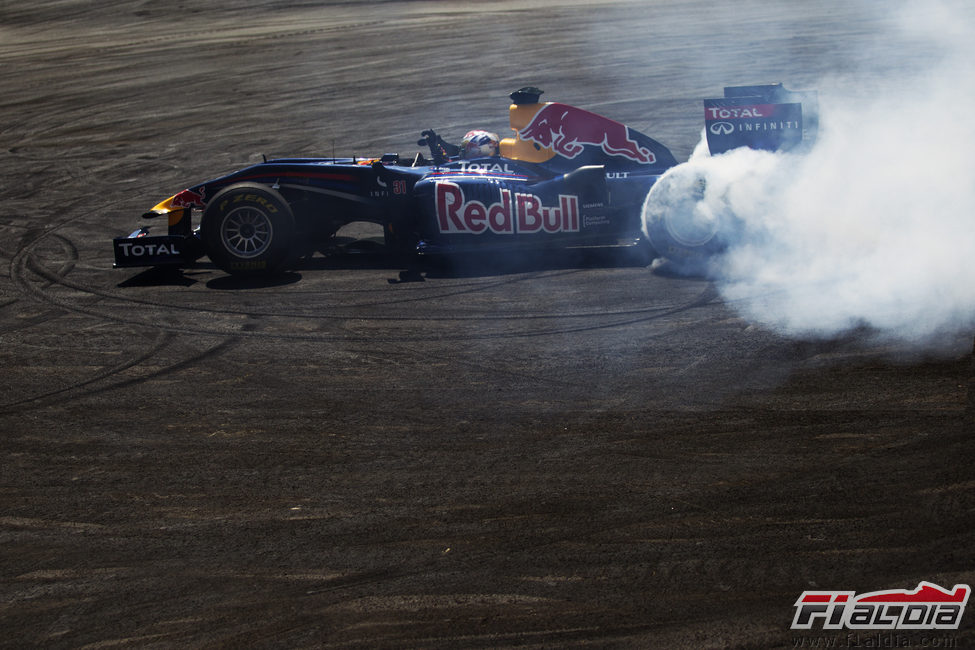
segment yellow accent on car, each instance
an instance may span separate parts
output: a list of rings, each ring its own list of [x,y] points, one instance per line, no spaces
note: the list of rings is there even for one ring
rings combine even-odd
[[[517,133],[531,123],[536,114],[549,103],[535,103],[533,104],[511,104],[509,108],[509,121],[511,129],[516,132],[515,137],[503,138],[500,142],[501,157],[535,163],[545,162],[556,156],[553,148],[543,148],[531,141],[522,140]]]
[[[172,203],[176,196],[174,195],[154,206],[150,211],[155,212],[162,214],[169,213],[172,209]]]
[[[187,217],[190,210],[188,207],[176,207],[174,208],[172,204],[176,196],[174,195],[156,205],[149,211],[145,214],[155,213],[158,216],[166,216],[169,227],[177,226],[183,219]]]

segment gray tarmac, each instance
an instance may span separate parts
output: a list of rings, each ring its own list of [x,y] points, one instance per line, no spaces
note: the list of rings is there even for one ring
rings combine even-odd
[[[892,67],[904,44],[877,39],[877,4],[840,2],[395,2],[101,2],[0,3],[0,451],[0,626],[6,647],[785,647],[823,637],[847,640],[847,631],[792,632],[793,604],[803,590],[913,589],[922,579],[947,587],[975,582],[975,506],[972,356],[909,357],[858,332],[832,340],[791,340],[743,319],[710,283],[606,256],[567,256],[428,271],[420,282],[400,282],[400,266],[371,256],[313,260],[266,283],[237,281],[205,262],[174,276],[112,269],[111,239],[137,228],[142,211],[191,184],[272,156],[413,154],[420,131],[431,127],[454,141],[475,126],[507,133],[507,93],[526,84],[544,88],[545,97],[598,111],[658,138],[685,160],[701,135],[701,101],[729,84],[781,81],[796,89],[873,64]],[[903,636],[966,645],[975,640],[970,613],[958,631]]]

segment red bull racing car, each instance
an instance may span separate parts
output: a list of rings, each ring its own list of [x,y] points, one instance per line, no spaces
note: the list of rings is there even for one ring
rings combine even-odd
[[[328,249],[340,228],[355,221],[381,225],[387,251],[420,255],[638,245],[647,241],[662,254],[678,257],[683,246],[703,250],[699,235],[690,245],[677,229],[665,227],[645,232],[642,217],[644,201],[655,182],[678,162],[663,144],[620,123],[566,104],[540,101],[541,90],[529,87],[512,93],[509,117],[514,136],[465,149],[448,144],[433,131],[424,131],[418,144],[430,150],[407,159],[391,153],[377,158],[290,158],[269,160],[189,187],[159,203],[143,216],[148,219],[165,219],[166,232],[158,235],[148,225],[114,241],[115,267],[189,266],[205,255],[220,268],[231,274],[269,274],[288,268],[302,257]],[[774,149],[794,147],[808,137],[815,120],[808,108],[804,123],[802,104],[813,96],[789,91],[778,84],[727,88],[724,98],[705,100],[706,131],[712,154],[740,146]]]

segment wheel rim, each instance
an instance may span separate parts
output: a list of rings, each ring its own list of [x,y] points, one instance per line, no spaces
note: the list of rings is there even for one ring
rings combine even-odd
[[[683,246],[694,247],[702,246],[712,240],[718,231],[718,220],[710,211],[689,200],[681,202],[673,211],[667,213],[665,220],[667,230],[673,239]]]
[[[719,230],[718,217],[704,200],[705,177],[695,172],[685,172],[663,178],[651,190],[652,195],[656,189],[659,197],[657,208],[667,232],[672,239],[682,246],[691,247],[702,246],[712,240]]]
[[[221,237],[224,247],[235,255],[241,258],[251,258],[259,256],[269,248],[273,235],[272,223],[264,212],[253,208],[244,206],[229,212],[224,220],[221,229]]]

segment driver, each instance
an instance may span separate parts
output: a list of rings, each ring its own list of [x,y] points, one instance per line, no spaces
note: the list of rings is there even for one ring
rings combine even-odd
[[[500,151],[499,145],[500,141],[498,135],[484,130],[471,130],[464,137],[460,146],[460,154],[463,159],[473,159],[487,157],[495,157],[499,155]]]
[[[465,159],[473,159],[487,157],[495,157],[500,155],[500,140],[497,134],[483,130],[472,130],[465,135],[460,146],[453,145],[446,142],[432,130],[421,131],[422,138],[417,142],[418,146],[429,146],[435,164],[442,164],[459,157]]]

